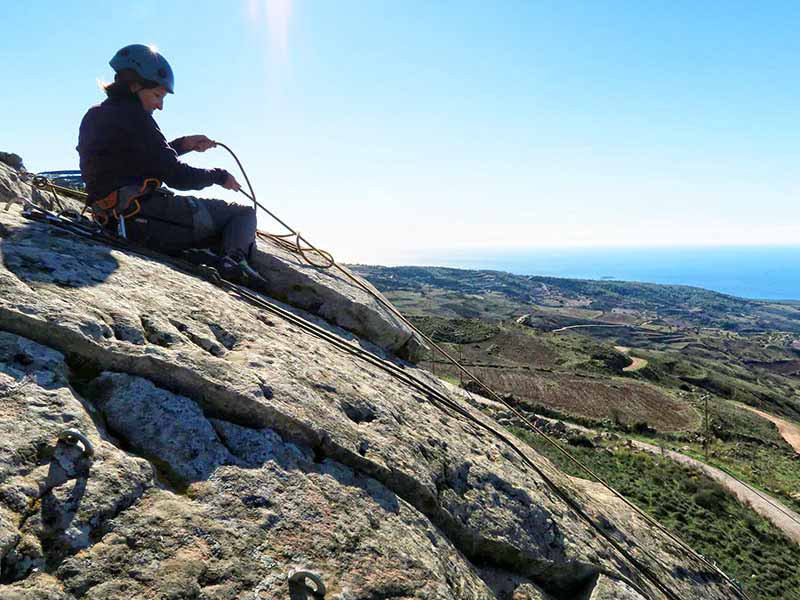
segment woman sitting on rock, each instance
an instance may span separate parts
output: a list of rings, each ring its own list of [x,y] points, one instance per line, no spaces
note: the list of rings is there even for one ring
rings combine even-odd
[[[213,247],[222,257],[217,265],[222,277],[245,284],[263,284],[263,280],[248,264],[256,233],[256,214],[254,208],[222,201],[175,195],[160,183],[181,190],[197,190],[216,184],[230,190],[240,190],[240,184],[226,170],[194,168],[180,161],[178,156],[194,151],[203,152],[217,145],[205,135],[191,135],[167,142],[152,116],[155,110],[162,110],[165,96],[174,92],[174,79],[172,69],[164,57],[147,46],[135,44],[121,48],[109,62],[116,73],[113,84],[105,86],[106,100],[88,111],[81,122],[77,150],[80,156],[80,167],[91,207],[97,219],[108,227],[116,228],[129,239],[165,253],[172,254],[188,249]]]

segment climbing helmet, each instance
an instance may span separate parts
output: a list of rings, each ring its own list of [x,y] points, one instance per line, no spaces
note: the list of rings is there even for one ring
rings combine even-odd
[[[130,69],[136,72],[142,79],[155,82],[165,87],[169,93],[174,93],[174,77],[171,67],[165,58],[151,47],[141,44],[131,44],[120,49],[109,62],[110,66],[118,73],[125,69]]]

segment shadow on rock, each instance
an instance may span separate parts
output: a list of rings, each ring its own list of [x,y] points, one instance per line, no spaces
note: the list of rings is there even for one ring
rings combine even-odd
[[[32,570],[46,567],[51,564],[56,564],[75,546],[84,547],[89,545],[88,535],[79,528],[73,527],[73,522],[80,509],[87,487],[91,461],[85,457],[81,449],[60,443],[54,449],[46,479],[39,483],[38,497],[40,509],[26,516],[25,521],[35,534],[37,540],[33,546],[26,546],[27,552],[19,547],[14,548],[3,558],[0,582],[10,582],[27,577]]]
[[[304,600],[321,599],[325,597],[325,590],[323,586],[322,591],[313,589],[308,586],[307,579],[311,579],[309,577],[305,577],[302,573],[298,576],[291,578],[288,585],[289,591],[289,596],[290,600]]]
[[[25,283],[55,284],[59,286],[77,288],[97,285],[107,280],[119,267],[119,263],[111,254],[111,248],[101,243],[80,238],[66,231],[36,222],[26,222],[23,226],[9,230],[0,242],[4,267]]]
[[[67,530],[79,509],[81,500],[86,490],[91,463],[84,455],[80,448],[59,443],[56,447],[50,463],[45,486],[46,493],[41,497],[41,513],[42,523],[49,531],[49,537],[55,537]],[[72,486],[68,488],[65,483],[73,481]]]

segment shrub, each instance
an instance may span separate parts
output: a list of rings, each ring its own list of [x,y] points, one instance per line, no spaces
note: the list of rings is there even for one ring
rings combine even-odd
[[[718,514],[724,511],[728,499],[725,491],[720,487],[710,482],[703,482],[692,496],[693,501],[699,506],[707,510]]]
[[[656,433],[655,429],[649,426],[649,424],[645,421],[637,421],[632,425],[631,429],[634,433],[646,435],[651,435]]]

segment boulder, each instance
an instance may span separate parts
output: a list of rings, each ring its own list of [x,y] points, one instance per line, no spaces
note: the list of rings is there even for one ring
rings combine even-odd
[[[300,254],[290,251],[283,245],[260,238],[251,260],[252,265],[268,280],[268,292],[270,296],[317,315],[329,322],[350,331],[403,358],[416,362],[422,356],[424,344],[411,328],[400,320],[373,296],[378,296],[388,304],[384,296],[371,284],[342,265],[326,268],[314,266],[305,261]],[[371,291],[372,296],[354,283],[354,278]],[[314,260],[313,252],[309,257]]]

